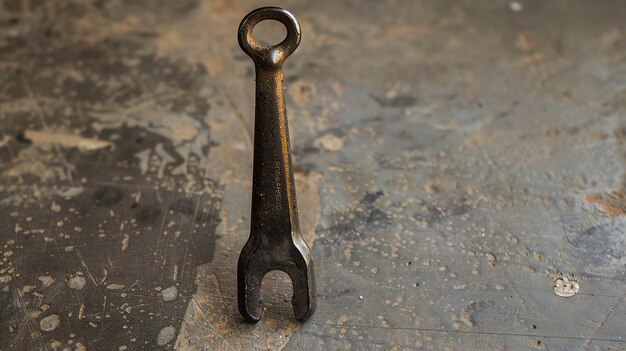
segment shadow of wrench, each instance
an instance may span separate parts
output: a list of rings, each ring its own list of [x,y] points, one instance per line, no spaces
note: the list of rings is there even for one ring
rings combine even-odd
[[[314,313],[316,304],[313,264],[311,252],[300,232],[286,111],[284,96],[282,64],[299,45],[301,37],[300,27],[295,17],[285,9],[274,7],[264,7],[254,10],[243,18],[238,31],[238,41],[243,51],[254,60],[256,75],[256,88],[252,200],[250,235],[240,255],[238,263],[238,304],[241,315],[249,322],[256,323],[261,319],[262,311],[261,281],[269,271],[279,270],[289,274],[293,287],[292,303],[297,321],[304,321]],[[252,29],[263,20],[277,20],[287,28],[287,36],[281,43],[266,47],[260,46],[252,36]]]

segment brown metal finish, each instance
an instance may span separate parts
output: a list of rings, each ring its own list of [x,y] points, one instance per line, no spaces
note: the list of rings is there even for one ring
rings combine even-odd
[[[299,45],[301,34],[299,25],[295,17],[285,9],[274,7],[264,7],[253,11],[244,18],[239,27],[238,38],[241,48],[254,60],[256,72],[256,92],[251,227],[250,237],[241,252],[238,263],[238,298],[240,314],[249,322],[259,322],[262,312],[261,282],[265,274],[274,270],[284,271],[290,276],[293,286],[292,303],[297,321],[304,321],[313,314],[316,304],[313,265],[311,253],[300,232],[285,102],[284,95],[282,63]],[[252,36],[253,27],[263,20],[279,20],[287,29],[287,36],[281,43],[267,47],[260,47]]]

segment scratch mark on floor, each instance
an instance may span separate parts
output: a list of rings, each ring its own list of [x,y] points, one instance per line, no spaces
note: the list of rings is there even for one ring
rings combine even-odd
[[[614,312],[615,308],[622,304],[626,299],[626,291],[623,296],[610,307],[604,315],[602,319],[597,323],[596,327],[591,334],[591,335],[586,338],[583,345],[581,345],[581,349],[588,348],[597,333],[605,324],[608,319],[612,314]],[[626,340],[622,340],[620,341],[626,343]]]

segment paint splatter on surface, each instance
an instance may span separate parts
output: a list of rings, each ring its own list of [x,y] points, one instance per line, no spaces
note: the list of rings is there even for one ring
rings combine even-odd
[[[575,279],[567,277],[560,277],[555,280],[554,287],[554,291],[556,295],[563,297],[571,297],[578,293],[580,288],[579,283]]]

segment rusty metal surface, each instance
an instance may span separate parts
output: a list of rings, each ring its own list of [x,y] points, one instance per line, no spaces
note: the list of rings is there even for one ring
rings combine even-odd
[[[233,35],[244,13],[267,4],[257,1],[6,1],[0,3],[0,238],[3,246],[0,270],[0,350],[310,349],[523,350],[600,350],[625,348],[626,301],[626,195],[626,4],[620,2],[552,1],[548,2],[404,1],[285,1],[278,4],[297,15],[305,38],[284,69],[301,229],[316,262],[318,310],[304,325],[293,319],[290,284],[286,275],[269,275],[263,285],[266,309],[260,323],[247,325],[237,311],[236,259],[248,236],[252,167],[254,71]]]

